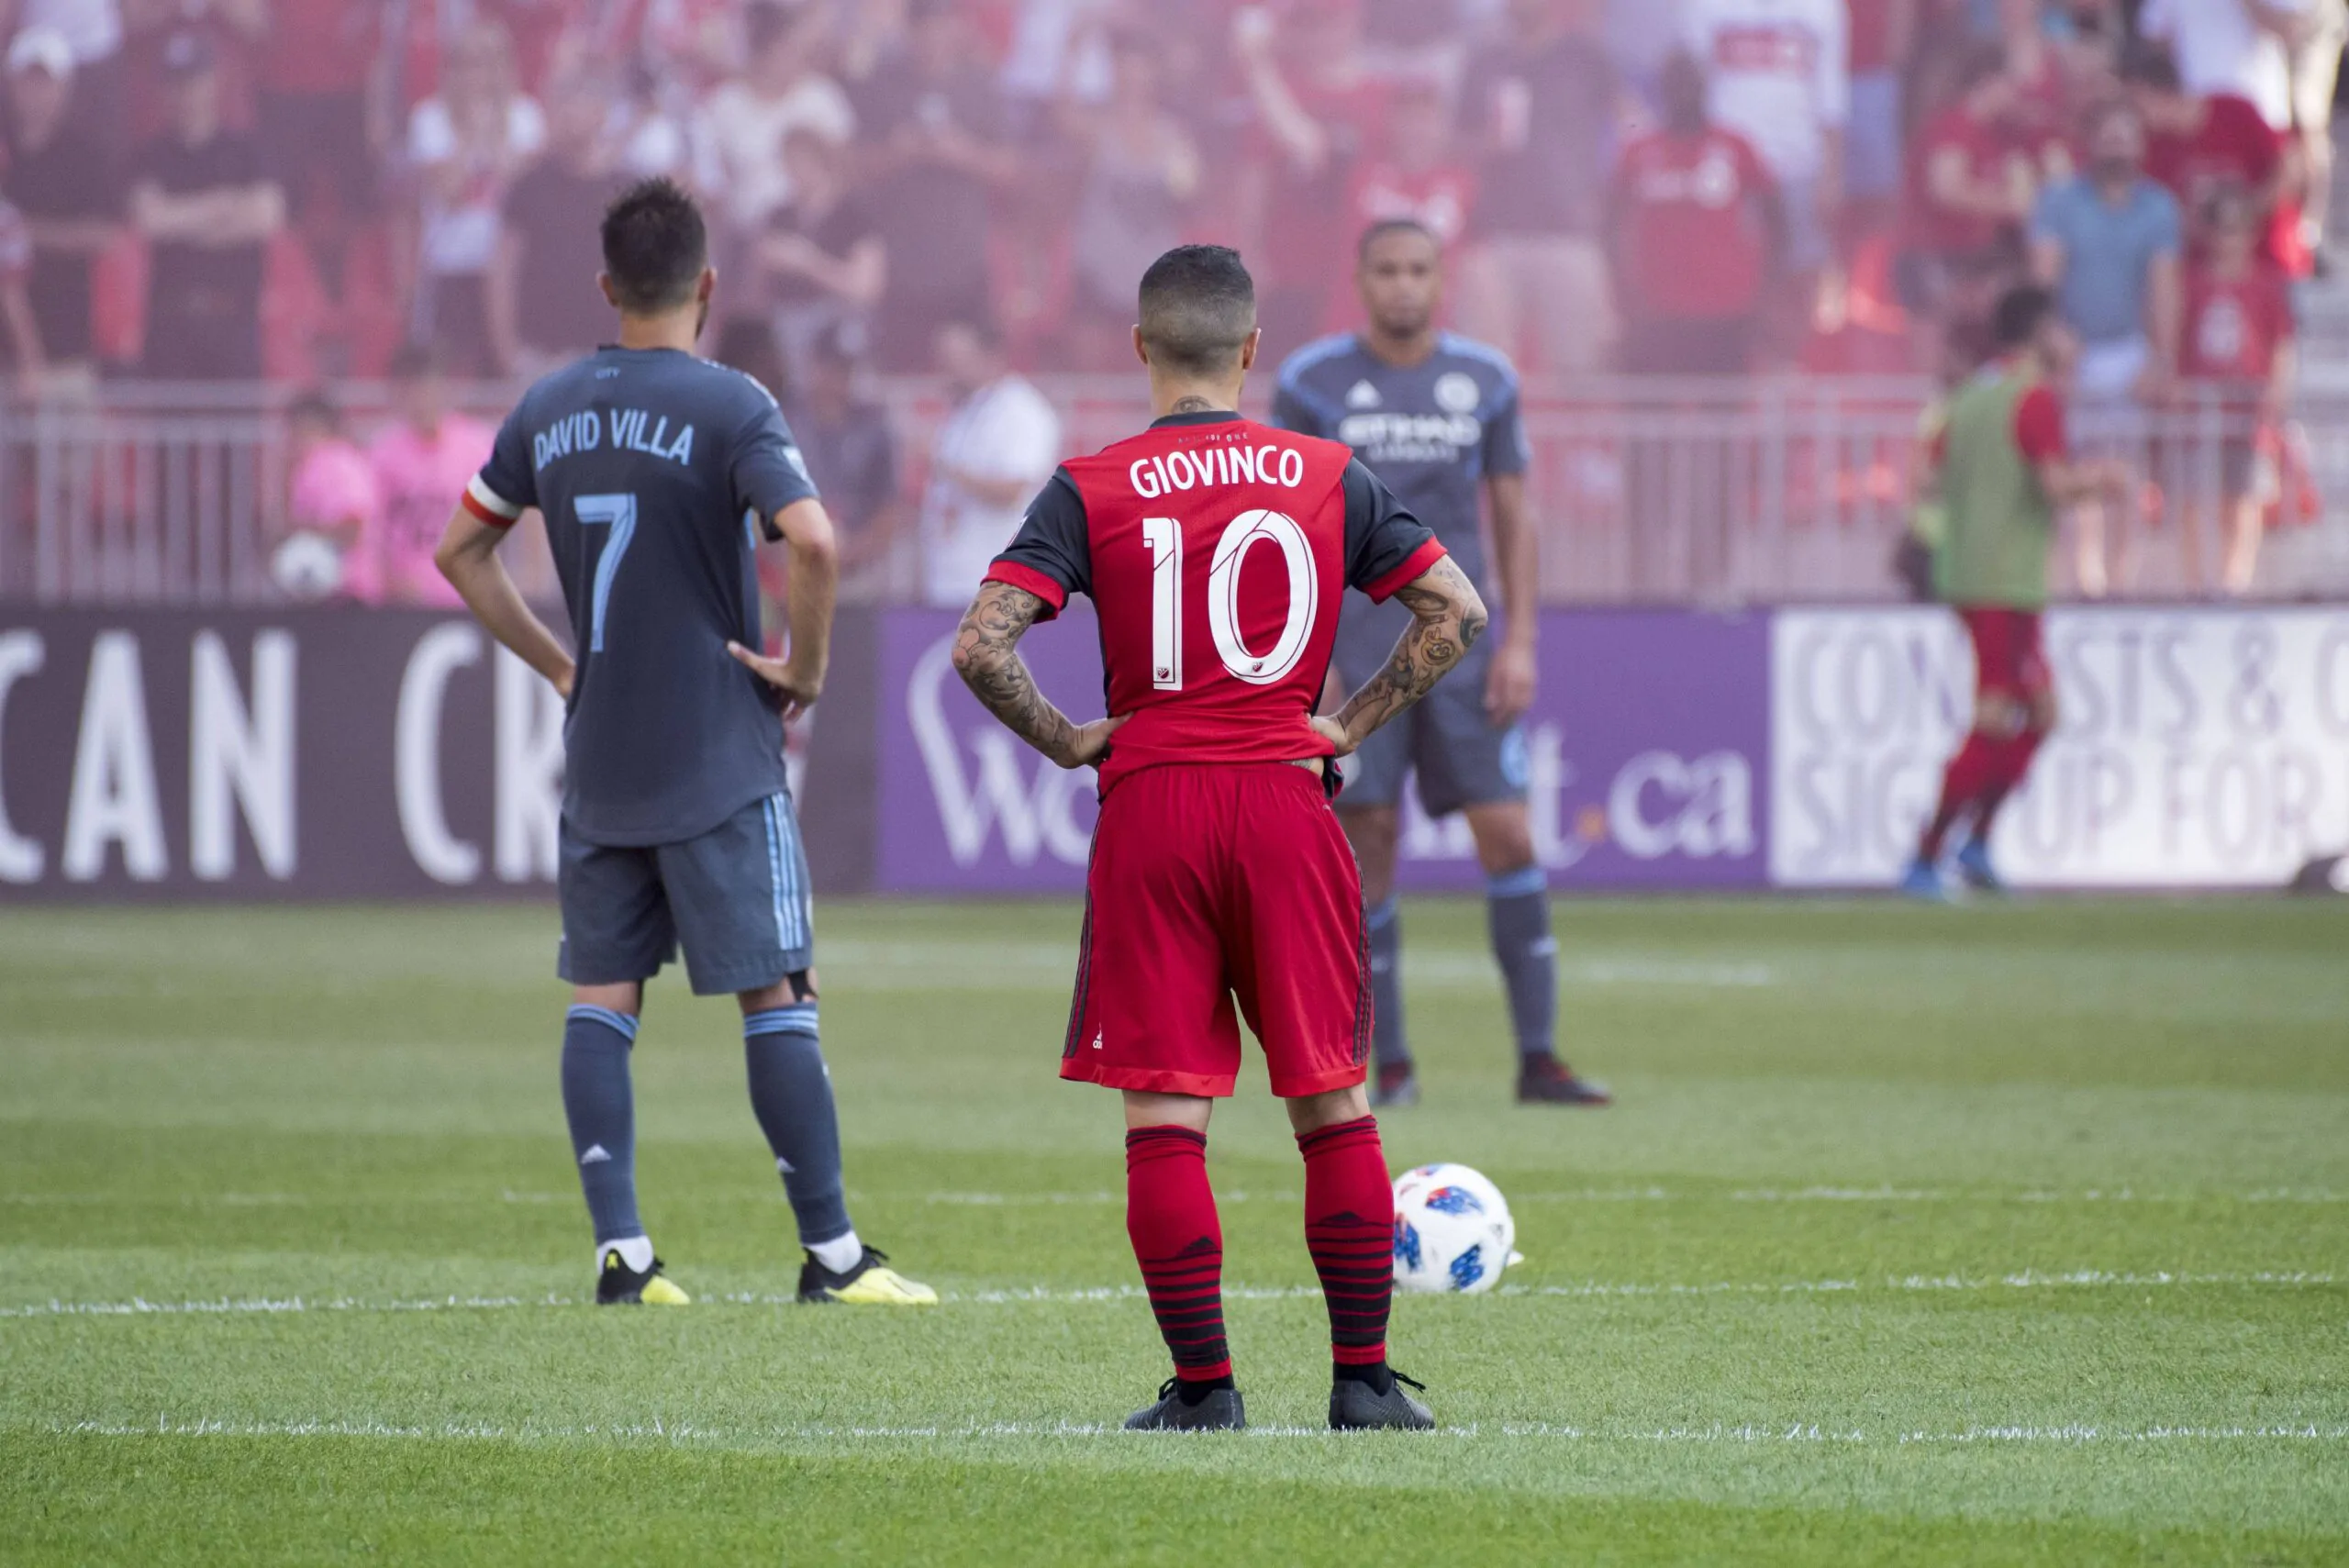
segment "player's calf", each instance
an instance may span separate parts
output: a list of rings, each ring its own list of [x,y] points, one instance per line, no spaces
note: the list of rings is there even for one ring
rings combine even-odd
[[[1175,1421],[1169,1401],[1197,1413],[1212,1403],[1228,1408],[1238,1425],[1238,1400],[1216,1401],[1217,1394],[1236,1394],[1220,1298],[1222,1240],[1218,1213],[1205,1167],[1206,1133],[1182,1125],[1133,1127],[1127,1135],[1129,1234],[1155,1318],[1174,1363],[1175,1375],[1162,1391],[1160,1402],[1128,1420],[1136,1429],[1163,1428]]]

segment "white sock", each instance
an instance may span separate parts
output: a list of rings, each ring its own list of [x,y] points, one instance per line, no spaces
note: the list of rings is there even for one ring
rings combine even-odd
[[[847,1234],[833,1240],[808,1245],[807,1249],[822,1267],[834,1273],[843,1273],[852,1268],[863,1256],[863,1245],[852,1229]]]
[[[647,1236],[639,1236],[607,1240],[597,1244],[596,1265],[600,1273],[607,1254],[617,1252],[627,1268],[635,1273],[642,1273],[651,1266],[654,1256],[652,1245]]]

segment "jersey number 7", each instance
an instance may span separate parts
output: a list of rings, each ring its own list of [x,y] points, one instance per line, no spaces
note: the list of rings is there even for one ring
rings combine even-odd
[[[604,651],[607,610],[611,590],[635,530],[638,512],[637,498],[632,493],[580,495],[573,500],[573,512],[581,527],[608,526],[610,532],[597,559],[592,591],[590,652]]]
[[[1319,584],[1311,548],[1301,528],[1288,515],[1256,508],[1238,515],[1225,527],[1214,551],[1208,582],[1208,623],[1222,663],[1229,674],[1250,684],[1273,685],[1290,676],[1305,654],[1317,617]],[[1143,543],[1152,555],[1152,666],[1153,688],[1167,691],[1184,690],[1182,587],[1184,550],[1182,523],[1168,517],[1145,517],[1141,524]],[[1288,606],[1280,631],[1269,651],[1260,656],[1249,650],[1240,624],[1239,591],[1241,566],[1251,548],[1263,541],[1276,545],[1284,557],[1288,581]]]

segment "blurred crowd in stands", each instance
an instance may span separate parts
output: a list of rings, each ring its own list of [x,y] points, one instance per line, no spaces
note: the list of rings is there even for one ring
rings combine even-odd
[[[1186,239],[1237,243],[1257,272],[1271,355],[1353,323],[1352,248],[1369,221],[1415,216],[1451,248],[1451,322],[1507,350],[1530,373],[1964,373],[1997,294],[2035,273],[2082,339],[2081,395],[2107,409],[2156,405],[2199,378],[2266,406],[2290,377],[2291,280],[2321,267],[2343,0],[0,0],[6,48],[0,202],[0,339],[25,387],[60,396],[105,378],[314,383],[396,376],[418,440],[469,454],[481,432],[440,418],[440,382],[533,374],[606,334],[594,233],[604,197],[629,178],[662,172],[690,183],[710,206],[722,282],[712,346],[785,395],[833,493],[894,505],[896,462],[864,373],[943,373],[957,400],[922,508],[1001,513],[1059,439],[1051,407],[1015,371],[1108,371],[1127,364],[1133,283],[1151,257]],[[400,464],[444,499],[435,448]],[[333,406],[310,398],[302,428],[328,439]]]

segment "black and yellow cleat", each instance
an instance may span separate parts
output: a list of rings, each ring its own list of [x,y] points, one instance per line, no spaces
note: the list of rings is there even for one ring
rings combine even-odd
[[[1239,1430],[1246,1427],[1243,1398],[1236,1388],[1213,1388],[1197,1404],[1187,1404],[1179,1396],[1180,1380],[1170,1378],[1160,1387],[1158,1402],[1130,1416],[1122,1425],[1126,1430]]]
[[[807,1257],[800,1278],[797,1298],[803,1304],[838,1304],[911,1307],[937,1305],[939,1296],[930,1286],[907,1279],[887,1265],[886,1254],[867,1246],[858,1262],[851,1269],[838,1274],[825,1268],[810,1252]]]
[[[629,1269],[616,1248],[606,1251],[597,1284],[596,1301],[599,1306],[626,1305],[689,1306],[691,1297],[663,1274],[663,1263],[656,1256],[648,1269],[640,1272]]]

